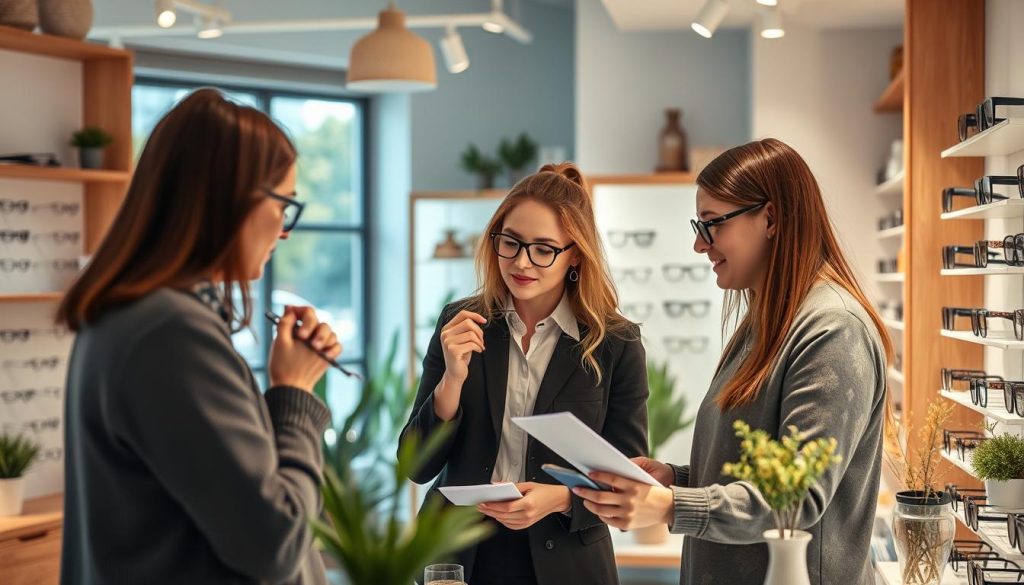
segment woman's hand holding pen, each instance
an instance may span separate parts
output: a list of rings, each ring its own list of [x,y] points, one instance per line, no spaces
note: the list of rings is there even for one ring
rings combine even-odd
[[[308,340],[312,347],[334,360],[342,354],[342,347],[335,334],[327,323],[319,323],[314,308],[287,306],[277,328],[277,333],[271,348],[268,369],[271,385],[285,385],[311,391],[330,365],[302,342]]]
[[[485,350],[482,326],[486,324],[486,319],[479,314],[463,310],[451,319],[441,330],[440,340],[445,362],[445,371],[441,381],[435,391],[434,402],[435,413],[443,420],[451,420],[458,411],[461,395],[462,386],[468,375],[468,365],[474,353],[481,353]]]

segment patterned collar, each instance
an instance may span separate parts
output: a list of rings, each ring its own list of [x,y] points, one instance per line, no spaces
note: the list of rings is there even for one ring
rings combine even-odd
[[[203,280],[190,287],[190,292],[199,300],[210,308],[226,323],[230,321],[230,316],[224,304],[223,298],[223,291],[218,287],[209,281]]]

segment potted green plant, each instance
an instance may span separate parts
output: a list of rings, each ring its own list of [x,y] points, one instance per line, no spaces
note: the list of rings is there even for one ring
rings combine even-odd
[[[764,430],[752,430],[745,422],[738,420],[733,424],[740,441],[740,461],[723,465],[723,474],[751,483],[769,504],[775,518],[776,530],[765,531],[763,535],[768,545],[770,557],[765,585],[810,585],[806,559],[806,549],[811,537],[810,533],[796,529],[800,507],[810,488],[816,484],[830,467],[842,460],[836,453],[837,443],[834,438],[810,440],[793,425],[788,428],[789,434],[776,441]]]
[[[980,442],[974,451],[972,465],[978,478],[985,482],[988,504],[1004,508],[1018,510],[1024,508],[1024,438],[1008,434],[1002,434]]]
[[[113,137],[108,133],[97,127],[86,127],[74,133],[70,145],[79,149],[80,165],[82,169],[99,169],[104,167],[104,149],[113,142]]]
[[[524,131],[515,140],[501,139],[498,150],[499,160],[507,167],[509,187],[515,185],[524,175],[524,171],[530,163],[534,161],[538,152],[538,145]]]
[[[497,160],[482,153],[474,144],[470,144],[463,152],[461,156],[461,165],[463,169],[469,173],[477,176],[478,180],[478,187],[480,190],[491,189],[494,187],[494,179],[501,169],[501,163]]]
[[[648,409],[649,457],[657,459],[659,449],[673,436],[690,427],[694,421],[694,417],[686,417],[687,403],[686,396],[675,396],[676,377],[669,374],[667,361],[659,365],[648,361],[647,368],[648,384],[649,388]],[[638,544],[660,544],[668,539],[669,534],[667,524],[656,524],[651,526],[635,530],[634,538]]]
[[[39,450],[38,444],[23,437],[4,434],[0,436],[0,517],[9,516],[15,516],[21,514],[24,498],[24,475],[31,465]]]

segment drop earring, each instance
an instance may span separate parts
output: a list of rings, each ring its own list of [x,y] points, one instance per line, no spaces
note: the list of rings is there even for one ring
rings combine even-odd
[[[579,274],[575,266],[572,266],[570,271],[568,277],[570,281],[575,283],[579,281]]]

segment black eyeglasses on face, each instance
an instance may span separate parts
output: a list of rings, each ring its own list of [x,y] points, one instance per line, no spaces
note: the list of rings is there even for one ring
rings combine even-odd
[[[765,206],[768,202],[763,202],[749,206],[744,207],[724,215],[707,220],[690,219],[691,226],[695,234],[699,235],[704,242],[708,245],[713,245],[714,240],[710,230],[710,228],[721,224],[733,218],[761,208]]]
[[[971,128],[977,133],[984,131],[1005,120],[1005,118],[998,118],[996,114],[996,108],[1001,107],[1024,106],[1024,98],[1000,97],[991,97],[978,104],[974,111],[958,116],[958,137],[960,141],[966,140],[970,135]]]
[[[574,247],[576,243],[571,243],[561,248],[544,243],[528,243],[513,236],[503,233],[495,232],[490,234],[493,249],[498,256],[505,259],[513,260],[518,257],[521,251],[525,249],[529,260],[535,267],[544,268],[552,266],[560,254]]]
[[[266,196],[282,203],[283,215],[282,231],[289,232],[295,227],[304,209],[304,203],[297,200],[295,192],[291,196],[278,193],[268,188],[264,187],[262,190]]]

